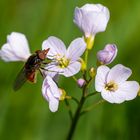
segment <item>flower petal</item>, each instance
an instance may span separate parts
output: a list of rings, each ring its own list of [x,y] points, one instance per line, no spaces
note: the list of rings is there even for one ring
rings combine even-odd
[[[49,103],[49,107],[52,112],[53,112],[57,111],[59,103],[59,101],[61,94],[56,84],[52,79],[50,76],[46,76],[46,77],[43,82],[42,88],[42,92],[43,96]]]
[[[102,98],[107,101],[111,103],[114,103],[115,102],[114,98],[115,99],[113,96],[113,93],[104,89],[103,89],[101,93]]]
[[[56,74],[60,74],[64,73],[64,68],[62,68],[56,63],[53,62],[48,65],[46,65],[45,69],[49,70],[47,71],[51,73],[51,77]],[[55,74],[52,74],[53,73]]]
[[[8,43],[7,43],[3,45],[1,50],[0,51],[0,55],[1,59],[2,59],[7,62],[12,61],[17,61],[22,60],[14,54],[13,51]]]
[[[59,39],[53,36],[50,37],[46,40],[44,41],[42,45],[42,49],[46,49],[50,48],[49,52],[48,53],[47,57],[51,59],[52,58],[57,55],[59,55],[64,56],[66,53],[66,48],[63,42]]]
[[[12,34],[11,32],[11,34],[7,36],[7,43],[3,45],[1,51],[0,49],[0,54],[1,58],[5,61],[26,61],[31,54],[30,53],[28,42],[25,36],[26,35],[24,35],[20,33],[13,32]]]
[[[86,37],[89,37],[91,35],[95,35],[96,33],[105,31],[108,21],[110,16],[108,8],[107,8],[100,4],[88,4],[84,5],[84,6],[80,8],[76,7],[75,10],[74,19],[74,23],[84,32]]]
[[[107,66],[100,66],[99,68],[98,66],[97,73],[95,79],[95,87],[96,91],[101,92],[104,88],[106,83],[106,79],[107,75],[110,70]]]
[[[63,74],[61,75],[64,75],[66,77],[70,77],[74,75],[79,72],[81,67],[81,63],[76,61],[74,62],[71,63],[71,65],[70,63],[68,67],[63,69],[65,71],[61,73]]]
[[[103,50],[98,51],[97,56],[98,61],[102,64],[105,64],[106,65],[111,63],[115,58],[117,54],[117,48],[115,44],[107,44]]]
[[[51,111],[52,112],[56,112],[58,110],[59,102],[57,99],[53,98],[49,101],[49,108]]]
[[[86,48],[86,44],[83,38],[78,38],[74,40],[73,40],[68,48],[66,56],[68,59],[75,60],[79,59],[79,58],[84,52]]]
[[[140,88],[139,84],[135,81],[127,81],[125,82],[120,84],[119,89],[117,92],[120,94],[122,94],[124,96],[125,100],[130,100],[134,99],[137,95]]]
[[[117,83],[121,83],[125,81],[129,78],[132,73],[131,69],[128,68],[120,64],[116,65],[110,70],[110,71],[107,77],[107,82],[113,81]]]

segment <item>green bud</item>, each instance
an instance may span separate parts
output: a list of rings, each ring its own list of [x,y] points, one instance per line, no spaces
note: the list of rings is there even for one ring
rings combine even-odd
[[[81,70],[82,72],[86,71],[87,67],[85,61],[81,58],[80,57],[81,66]]]
[[[96,72],[95,68],[91,67],[93,68],[90,68],[89,73],[90,77],[94,78],[93,77],[95,76]]]

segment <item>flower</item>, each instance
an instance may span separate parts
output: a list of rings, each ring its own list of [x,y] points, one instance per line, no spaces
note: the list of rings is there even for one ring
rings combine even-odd
[[[52,112],[56,112],[58,110],[59,102],[61,96],[61,92],[54,81],[52,79],[50,76],[46,76],[46,77],[43,82],[42,88],[42,92],[43,96],[49,103],[49,108]]]
[[[100,50],[97,54],[97,58],[100,63],[106,65],[111,63],[115,58],[117,54],[117,50],[118,52],[116,45],[114,44],[107,44],[103,50]]]
[[[81,67],[81,63],[79,61],[80,56],[83,54],[86,48],[86,43],[85,43],[83,38],[78,38],[72,41],[68,49],[66,51],[66,48],[63,42],[59,39],[55,37],[52,36],[45,40],[42,45],[42,49],[45,49],[50,48],[50,49],[47,56],[50,59],[52,59],[52,62],[47,65],[46,64],[46,69],[53,72],[57,72],[57,73],[65,76],[68,77],[72,76],[79,72]]]
[[[27,59],[31,54],[30,53],[28,42],[25,36],[26,35],[20,34],[22,33],[12,32],[11,34],[7,36],[7,43],[5,43],[2,47],[0,51],[0,55],[1,59],[2,59],[7,62],[12,61],[26,61]]]
[[[122,103],[122,102],[134,99],[136,97],[139,90],[139,84],[135,81],[126,81],[130,76],[132,73],[131,69],[128,68],[120,64],[119,64],[110,69],[106,66],[102,66],[98,67],[97,72],[97,74],[95,78],[95,87],[96,91],[101,92],[101,95],[103,98],[104,99],[111,103]]]
[[[105,31],[110,16],[108,8],[103,6],[104,5],[98,4],[87,4],[85,5],[80,8],[76,7],[75,9],[74,16],[74,22],[81,30],[85,35],[85,37],[95,36],[96,34],[96,33]]]

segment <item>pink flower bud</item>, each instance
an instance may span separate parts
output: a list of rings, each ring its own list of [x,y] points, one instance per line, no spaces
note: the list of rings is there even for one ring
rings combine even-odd
[[[106,65],[111,63],[115,58],[117,54],[117,48],[115,44],[107,44],[104,49],[99,51],[97,54],[97,58],[100,63]]]
[[[81,78],[77,80],[77,83],[80,88],[81,88],[85,85],[86,81],[83,79]]]

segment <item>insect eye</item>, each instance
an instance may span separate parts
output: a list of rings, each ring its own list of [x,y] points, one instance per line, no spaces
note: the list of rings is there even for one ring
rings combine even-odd
[[[44,53],[40,52],[38,55],[41,60],[44,60],[46,56]]]

